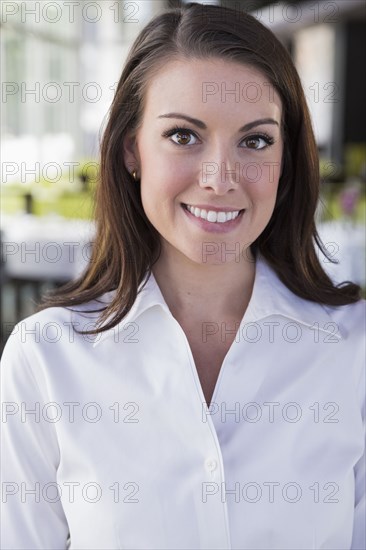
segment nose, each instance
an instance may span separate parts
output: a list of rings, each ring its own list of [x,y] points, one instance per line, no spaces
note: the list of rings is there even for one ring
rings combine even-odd
[[[208,157],[215,160],[206,160],[202,162],[202,167],[200,175],[200,187],[211,189],[218,195],[223,195],[232,189],[236,189],[239,187],[240,177],[240,162],[235,162],[229,158],[231,156],[221,148],[220,151],[217,151]]]

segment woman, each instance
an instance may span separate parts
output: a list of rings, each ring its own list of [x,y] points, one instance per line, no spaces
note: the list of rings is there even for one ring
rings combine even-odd
[[[124,548],[145,549],[364,548],[364,381],[362,327],[364,308],[359,287],[349,282],[337,287],[324,272],[318,253],[322,246],[313,223],[319,190],[318,157],[301,83],[287,52],[272,33],[251,16],[222,7],[192,3],[156,16],[141,32],[130,51],[114,99],[101,150],[101,171],[96,203],[97,234],[91,263],[83,275],[43,303],[41,310],[17,325],[5,348],[2,369],[4,403],[4,539],[7,548]]]

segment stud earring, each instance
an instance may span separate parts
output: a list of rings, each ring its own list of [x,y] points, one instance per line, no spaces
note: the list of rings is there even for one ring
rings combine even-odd
[[[135,170],[133,170],[131,174],[133,178],[135,181],[136,183],[137,181],[137,171]]]

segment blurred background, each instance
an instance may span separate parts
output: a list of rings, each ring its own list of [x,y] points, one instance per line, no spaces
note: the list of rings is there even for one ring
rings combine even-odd
[[[140,30],[151,18],[169,8],[184,4],[184,0],[50,1],[1,1],[1,270],[1,350],[15,323],[34,312],[36,302],[42,293],[77,276],[89,261],[94,232],[93,217],[93,194],[97,179],[100,134],[104,124],[128,50]],[[339,264],[334,265],[321,256],[325,268],[337,282],[351,280],[365,287],[366,75],[366,4],[364,0],[346,0],[307,2],[296,1],[288,2],[220,0],[206,1],[201,4],[219,4],[252,14],[275,33],[291,54],[300,75],[312,116],[320,157],[321,179],[321,198],[317,214],[318,231],[329,253]]]

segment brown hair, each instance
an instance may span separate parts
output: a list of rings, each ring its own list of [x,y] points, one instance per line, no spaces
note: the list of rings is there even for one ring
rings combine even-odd
[[[337,306],[353,303],[360,299],[360,287],[350,282],[335,286],[323,269],[318,258],[319,248],[327,258],[327,253],[317,233],[314,218],[319,196],[320,179],[318,154],[306,101],[299,77],[289,54],[273,33],[249,14],[221,6],[190,3],[178,8],[170,9],[152,19],[139,34],[131,48],[120,78],[101,145],[100,181],[96,191],[95,214],[97,228],[91,261],[82,275],[43,299],[38,310],[53,306],[73,306],[97,299],[104,293],[115,290],[115,297],[108,306],[95,311],[102,311],[96,329],[82,333],[95,334],[114,327],[128,313],[136,298],[139,286],[160,255],[160,236],[145,215],[141,202],[139,185],[135,183],[123,159],[123,140],[127,133],[136,131],[142,121],[146,89],[154,74],[167,62],[176,59],[193,59],[222,58],[252,66],[263,73],[279,94],[283,105],[284,161],[274,212],[266,228],[251,246],[254,257],[260,252],[286,286],[295,294],[302,298],[322,304]]]

